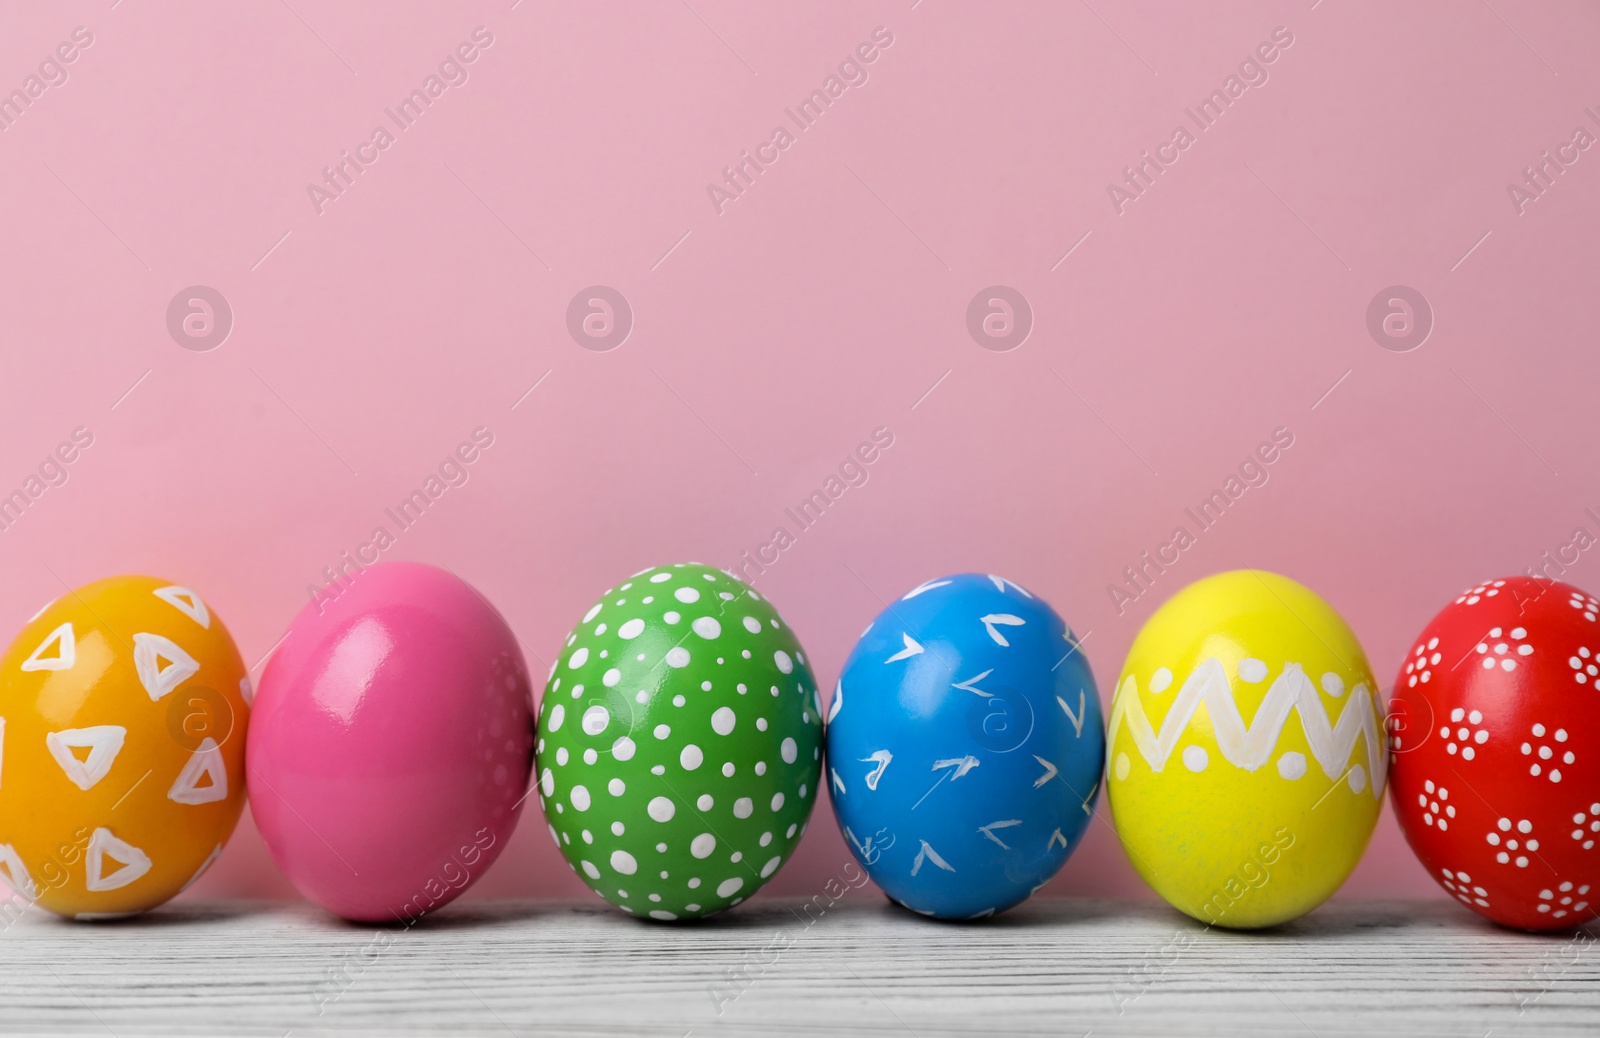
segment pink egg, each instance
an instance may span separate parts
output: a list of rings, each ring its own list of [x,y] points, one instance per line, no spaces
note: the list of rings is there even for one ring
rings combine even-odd
[[[477,880],[503,850],[515,827],[532,768],[534,731],[530,681],[515,637],[500,615],[472,587],[446,571],[415,562],[377,564],[361,572],[335,600],[320,598],[300,611],[265,669],[256,696],[247,753],[251,813],[278,865],[301,893],[329,911],[358,922],[410,919],[445,905]]]

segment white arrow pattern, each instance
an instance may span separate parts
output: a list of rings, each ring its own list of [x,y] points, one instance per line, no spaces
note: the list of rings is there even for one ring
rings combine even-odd
[[[983,833],[985,837],[1007,850],[1012,849],[994,834],[992,830],[1012,827],[1023,824],[1021,819],[1011,819],[991,823],[980,827],[979,831]]]
[[[867,837],[864,842],[855,837],[847,825],[843,830],[845,835],[856,848],[862,861],[869,865],[876,863],[884,851],[892,847],[895,841],[895,837],[890,835],[887,842],[879,842],[886,829],[881,828],[875,833]]]
[[[988,614],[980,618],[991,639],[997,644],[1003,647],[1009,647],[1010,643],[998,629],[995,625],[1012,626],[1024,626],[1026,621],[1012,614]]]
[[[971,692],[981,697],[990,698],[993,694],[976,687],[978,682],[986,678],[993,672],[992,668],[962,682],[953,684],[953,688]]]
[[[877,767],[865,776],[865,782],[869,790],[876,791],[879,782],[886,769],[893,759],[893,754],[886,749],[876,751],[866,758],[861,758],[861,762],[868,763],[875,762]]]
[[[1078,710],[1076,714],[1058,694],[1057,701],[1072,723],[1077,737],[1081,738],[1083,729],[1086,700],[1086,695],[1084,690],[1080,688]]]
[[[910,591],[902,597],[901,601],[906,601],[914,598],[927,591],[940,587],[946,586],[953,582],[949,580],[944,580],[937,579],[927,581]]]
[[[937,771],[946,768],[955,767],[956,769],[950,777],[952,781],[959,779],[981,763],[975,756],[968,755],[961,758],[941,759],[934,762],[931,770]]]
[[[992,643],[1003,649],[1012,648],[1014,633],[1006,629],[1028,626],[1036,617],[996,611],[976,617]],[[933,787],[946,780],[957,781],[982,764],[978,756],[971,755],[933,760],[931,770],[939,776]],[[857,761],[870,766],[861,779],[869,791],[876,792],[896,754],[888,749],[876,749]],[[1087,721],[1088,695],[1080,686],[1077,704],[1070,704],[1070,692],[1056,695],[1057,702],[1073,727],[1075,736],[1081,740]],[[1016,849],[1006,838],[1006,830],[1026,826],[1024,818],[1003,818],[978,827],[976,831],[1006,853]],[[958,872],[926,839],[919,839],[917,851],[909,872],[915,878],[930,861],[939,871]],[[894,839],[879,843],[884,831],[862,842],[847,828],[844,835],[864,861],[876,860]],[[995,667],[952,682],[950,688],[990,699],[996,694],[983,687],[984,682],[993,678]],[[882,661],[887,664],[905,661],[929,651],[907,631],[901,630],[902,647]],[[983,574],[998,593],[1034,601],[1035,595],[1015,582],[994,574]],[[1042,770],[1032,784],[1037,791],[1061,776],[1058,764],[1034,753],[1033,757]],[[1071,849],[1063,826],[1054,828],[1047,839],[1046,852]],[[901,601],[913,599],[929,591],[955,583],[950,579],[929,580],[906,593]],[[841,679],[826,718],[831,724],[842,711],[844,693]],[[828,769],[837,795],[846,793],[845,782],[836,768]],[[1076,649],[1079,642],[1068,628],[1063,630],[1063,638]],[[1094,791],[1079,806],[1088,814]],[[930,788],[913,807],[920,805],[935,790]],[[1023,833],[1022,842],[1029,843],[1038,837]],[[992,908],[978,916],[994,913]]]
[[[1047,770],[1035,782],[1033,788],[1039,788],[1057,776],[1058,772],[1057,766],[1044,758],[1034,754],[1034,759]]]
[[[904,648],[885,660],[886,664],[903,660],[921,654],[924,650],[922,645],[910,637],[906,632],[902,634]]]
[[[1024,588],[1009,579],[992,574],[987,574],[988,578],[995,586],[998,591],[1004,593],[1008,585],[1026,598],[1031,600],[1035,597]]]
[[[916,877],[925,860],[931,862],[940,869],[954,873],[956,870],[945,861],[929,844],[926,840],[920,840],[920,849],[916,857],[910,875]]]

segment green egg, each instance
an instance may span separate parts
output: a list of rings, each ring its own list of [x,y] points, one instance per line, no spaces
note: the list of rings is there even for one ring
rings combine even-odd
[[[604,594],[572,632],[548,678],[539,715],[538,782],[540,801],[558,847],[576,874],[601,897],[636,916],[668,921],[702,917],[733,907],[756,892],[789,858],[802,835],[819,790],[822,724],[816,683],[798,640],[771,605],[748,585],[719,570],[690,562],[642,571]]]

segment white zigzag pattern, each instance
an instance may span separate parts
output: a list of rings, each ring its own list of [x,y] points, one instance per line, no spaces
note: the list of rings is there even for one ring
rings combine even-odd
[[[1299,664],[1289,663],[1270,687],[1249,727],[1245,726],[1221,661],[1213,657],[1204,661],[1188,676],[1163,720],[1158,736],[1144,712],[1135,677],[1129,674],[1115,698],[1108,726],[1111,735],[1124,720],[1138,750],[1153,770],[1161,772],[1202,701],[1206,704],[1219,750],[1234,765],[1253,772],[1270,761],[1291,711],[1298,712],[1311,751],[1329,779],[1337,780],[1344,774],[1358,738],[1365,738],[1370,790],[1375,798],[1383,794],[1387,762],[1372,694],[1363,682],[1353,687],[1336,724],[1330,724],[1316,689]]]

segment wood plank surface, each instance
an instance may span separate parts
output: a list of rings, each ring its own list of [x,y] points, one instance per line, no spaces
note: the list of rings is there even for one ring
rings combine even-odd
[[[1250,933],[1209,930],[1157,904],[1040,898],[982,924],[941,924],[898,910],[867,891],[849,891],[834,904],[761,899],[721,918],[686,927],[639,922],[596,902],[480,902],[454,906],[412,928],[349,926],[304,905],[244,903],[166,908],[135,921],[72,924],[33,910],[0,934],[0,1034],[249,1035],[730,1035],[1280,1035],[1600,1035],[1600,927],[1547,937],[1505,931],[1443,902],[1336,902],[1278,931]]]

